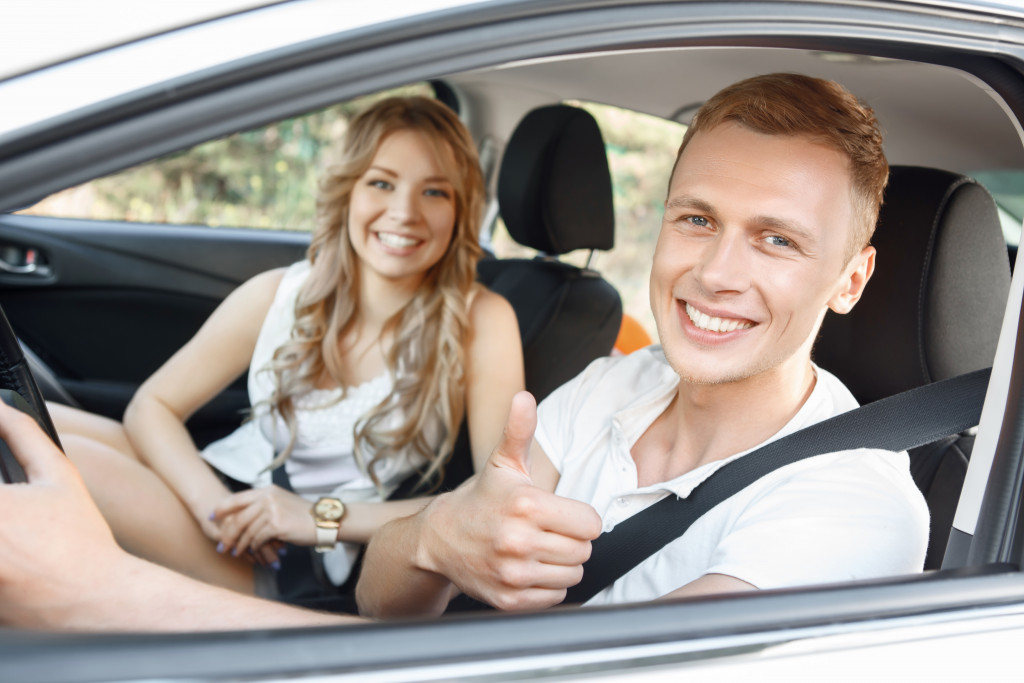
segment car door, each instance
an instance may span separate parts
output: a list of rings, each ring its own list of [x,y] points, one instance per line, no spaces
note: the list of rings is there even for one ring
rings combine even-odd
[[[0,303],[24,345],[40,359],[79,407],[118,419],[138,385],[195,333],[202,323],[232,289],[259,272],[292,263],[302,257],[309,242],[307,233],[165,225],[10,214],[0,215]],[[200,441],[205,441],[238,424],[240,410],[248,405],[244,377],[194,417],[190,425]]]

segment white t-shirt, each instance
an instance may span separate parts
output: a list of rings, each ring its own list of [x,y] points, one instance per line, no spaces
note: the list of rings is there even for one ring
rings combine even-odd
[[[869,449],[859,449],[817,456],[778,469],[710,510],[683,534],[588,602],[591,606],[657,599],[709,573],[725,574],[765,589],[921,572],[927,546],[929,523],[927,505],[910,476],[908,454]],[[539,406],[536,439],[561,475],[556,494],[590,503],[602,517],[605,531],[670,494],[684,498],[720,467],[754,449],[697,468],[673,480],[640,488],[630,448],[670,403],[680,380],[657,345],[623,357],[597,359],[573,380],[556,390]],[[856,400],[835,376],[817,367],[817,382],[808,400],[785,426],[758,447],[857,406]]]

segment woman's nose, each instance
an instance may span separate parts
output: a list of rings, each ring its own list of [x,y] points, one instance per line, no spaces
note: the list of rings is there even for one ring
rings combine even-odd
[[[390,196],[389,213],[393,220],[402,223],[408,223],[416,221],[420,214],[418,198],[415,193],[401,190],[397,190]]]

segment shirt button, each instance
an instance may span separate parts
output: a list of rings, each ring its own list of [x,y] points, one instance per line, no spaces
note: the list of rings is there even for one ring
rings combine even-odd
[[[620,506],[626,506],[627,504],[627,499],[623,497],[621,497],[617,499],[617,504]]]

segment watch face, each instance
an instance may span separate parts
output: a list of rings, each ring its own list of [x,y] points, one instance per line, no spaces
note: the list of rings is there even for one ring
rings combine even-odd
[[[314,509],[316,516],[321,519],[328,521],[336,521],[340,520],[344,512],[344,507],[340,500],[329,498],[321,498],[316,503]]]

